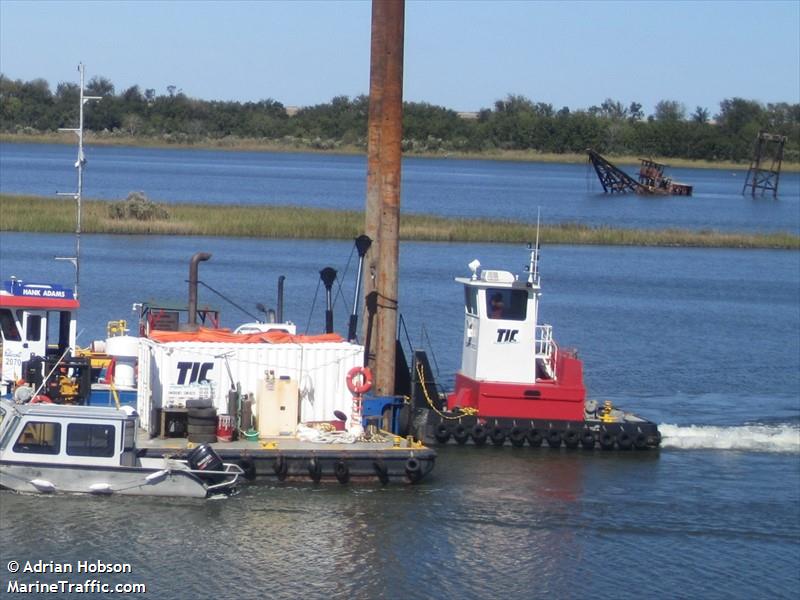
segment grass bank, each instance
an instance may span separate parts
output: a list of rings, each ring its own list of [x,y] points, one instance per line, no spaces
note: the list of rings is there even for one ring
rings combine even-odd
[[[363,232],[364,214],[359,211],[338,211],[287,206],[228,206],[193,204],[167,204],[169,219],[150,221],[109,218],[109,208],[113,201],[83,201],[82,229],[83,233],[174,235],[292,239],[351,239]],[[543,243],[584,245],[669,246],[720,248],[749,248],[800,249],[800,237],[786,232],[762,234],[734,233],[669,229],[657,231],[593,227],[572,223],[543,226],[539,236]],[[507,220],[445,218],[431,215],[405,214],[401,220],[400,236],[402,240],[423,241],[522,243],[535,239],[535,226]],[[71,200],[12,195],[0,195],[0,231],[59,233],[69,233],[75,230],[75,206]]]
[[[103,134],[89,132],[85,133],[85,144],[101,146],[124,146],[160,148],[209,149],[220,150],[266,152],[339,154],[350,155],[365,154],[365,148],[353,145],[340,145],[333,149],[321,149],[299,143],[265,139],[229,137],[219,139],[203,138],[192,141],[177,141],[166,136],[156,137],[132,136],[115,133]],[[583,164],[588,162],[587,154],[566,154],[546,153],[529,150],[491,150],[483,152],[405,152],[404,156],[450,159],[472,159],[569,164]],[[678,158],[648,157],[674,168],[691,168],[737,170],[747,170],[750,162],[712,161]],[[27,143],[50,143],[75,145],[74,134],[49,132],[38,134],[0,134],[0,142]],[[618,165],[639,166],[639,156],[625,156],[607,155],[608,159]],[[800,162],[790,162],[784,161],[782,167],[783,172],[800,172]]]

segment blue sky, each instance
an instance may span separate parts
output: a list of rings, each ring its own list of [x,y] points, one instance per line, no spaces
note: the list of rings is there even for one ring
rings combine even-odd
[[[641,103],[648,115],[660,99],[678,100],[691,112],[699,105],[716,114],[721,100],[736,96],[765,102],[800,102],[800,1],[726,2],[594,2],[410,1],[406,5],[404,98],[466,111],[488,107],[510,93],[573,109],[587,108],[606,99]],[[371,3],[365,1],[289,2],[180,1],[104,2],[0,0],[0,72],[13,79],[45,78],[54,87],[60,81],[77,81],[77,62],[84,61],[88,77],[103,75],[115,84],[117,93],[134,84],[163,93],[172,84],[189,96],[204,99],[248,101],[273,98],[290,107],[325,103],[338,94],[352,96],[368,92]]]

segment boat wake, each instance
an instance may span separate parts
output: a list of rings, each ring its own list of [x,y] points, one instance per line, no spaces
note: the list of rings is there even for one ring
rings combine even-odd
[[[697,425],[681,426],[661,423],[658,427],[662,435],[662,448],[739,450],[761,452],[792,453],[800,453],[800,425],[795,424],[724,426],[703,426]]]

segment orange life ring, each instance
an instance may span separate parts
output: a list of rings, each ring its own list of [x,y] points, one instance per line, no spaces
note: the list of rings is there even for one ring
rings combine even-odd
[[[373,378],[371,370],[367,367],[353,367],[348,373],[346,379],[346,383],[349,391],[355,395],[361,395],[367,392],[372,388]]]
[[[45,404],[52,404],[53,402],[48,396],[40,394],[35,396],[30,400],[31,405],[32,404],[42,403]]]

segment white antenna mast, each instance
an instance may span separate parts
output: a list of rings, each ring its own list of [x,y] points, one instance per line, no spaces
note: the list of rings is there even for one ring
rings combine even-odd
[[[56,193],[60,196],[72,196],[76,201],[77,206],[76,229],[76,238],[75,255],[71,257],[56,257],[56,260],[65,260],[71,262],[75,268],[75,280],[74,297],[78,300],[78,291],[80,276],[80,268],[79,264],[80,252],[81,216],[81,204],[83,181],[83,168],[86,163],[83,146],[84,104],[92,100],[101,100],[102,96],[84,96],[84,75],[85,71],[83,63],[79,63],[78,68],[80,74],[79,119],[78,128],[60,128],[59,131],[70,131],[75,132],[78,138],[78,156],[75,166],[78,172],[77,189],[75,193]]]
[[[531,249],[530,262],[528,269],[529,276],[528,279],[528,283],[538,285],[539,281],[538,264],[539,241],[540,227],[540,207],[537,207],[536,240],[534,245]]]

